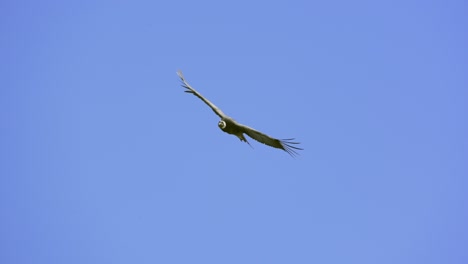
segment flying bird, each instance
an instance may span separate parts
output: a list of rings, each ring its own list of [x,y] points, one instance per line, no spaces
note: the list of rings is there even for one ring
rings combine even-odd
[[[245,142],[250,145],[244,136],[244,134],[255,140],[268,146],[284,150],[293,157],[298,154],[295,150],[303,150],[295,145],[300,143],[296,142],[293,142],[294,138],[288,139],[277,139],[269,136],[252,128],[239,123],[232,118],[223,113],[220,109],[207,99],[203,96],[187,83],[180,69],[177,73],[180,78],[182,83],[181,86],[185,88],[185,92],[190,93],[194,95],[200,99],[212,109],[214,113],[222,119],[218,123],[218,127],[224,132],[237,136],[241,141]]]

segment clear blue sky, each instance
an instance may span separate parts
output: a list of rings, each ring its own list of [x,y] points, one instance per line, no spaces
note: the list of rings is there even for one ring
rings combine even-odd
[[[367,263],[468,263],[468,30],[467,1],[198,1],[15,1],[0,1],[0,263]],[[182,70],[190,84],[236,120],[278,138],[295,137],[305,149],[296,160],[284,152],[250,140],[253,148],[217,128],[218,118],[201,100],[183,92],[175,71]]]

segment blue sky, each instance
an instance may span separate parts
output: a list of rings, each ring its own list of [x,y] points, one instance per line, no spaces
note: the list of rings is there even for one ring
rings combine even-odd
[[[468,130],[467,121],[468,75],[467,4],[463,1],[158,1],[1,1],[0,5],[0,77],[0,263],[393,263],[468,263],[468,193]],[[218,129],[218,117],[197,98],[184,92],[175,73],[180,68],[191,85],[236,120],[278,138],[296,138],[304,149],[296,160],[284,152],[250,140],[253,148]]]

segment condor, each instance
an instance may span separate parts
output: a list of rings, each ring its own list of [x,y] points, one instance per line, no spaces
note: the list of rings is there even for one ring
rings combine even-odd
[[[187,89],[185,92],[190,93],[194,95],[199,98],[213,110],[215,114],[219,116],[221,119],[218,124],[218,127],[224,132],[237,136],[240,140],[245,142],[250,145],[244,136],[244,134],[259,142],[274,148],[282,149],[292,156],[298,155],[297,150],[303,150],[295,145],[300,143],[296,142],[292,142],[293,138],[289,139],[279,139],[273,138],[250,127],[240,124],[230,117],[226,115],[217,107],[188,84],[183,75],[181,71],[176,72],[180,78],[182,82],[181,86]]]

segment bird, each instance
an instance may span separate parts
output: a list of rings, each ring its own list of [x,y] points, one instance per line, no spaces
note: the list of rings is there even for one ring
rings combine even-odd
[[[251,146],[244,135],[245,134],[251,138],[261,143],[274,148],[280,149],[286,152],[293,157],[297,156],[298,154],[297,150],[304,150],[294,145],[301,144],[298,142],[293,142],[294,138],[286,139],[277,139],[269,136],[263,133],[245,125],[239,123],[232,118],[228,116],[219,108],[203,96],[192,87],[185,79],[180,69],[177,74],[181,81],[181,86],[187,89],[183,92],[189,93],[194,95],[200,99],[207,105],[211,108],[214,113],[221,118],[218,123],[218,127],[224,132],[235,136],[239,138],[241,142],[245,142]]]

